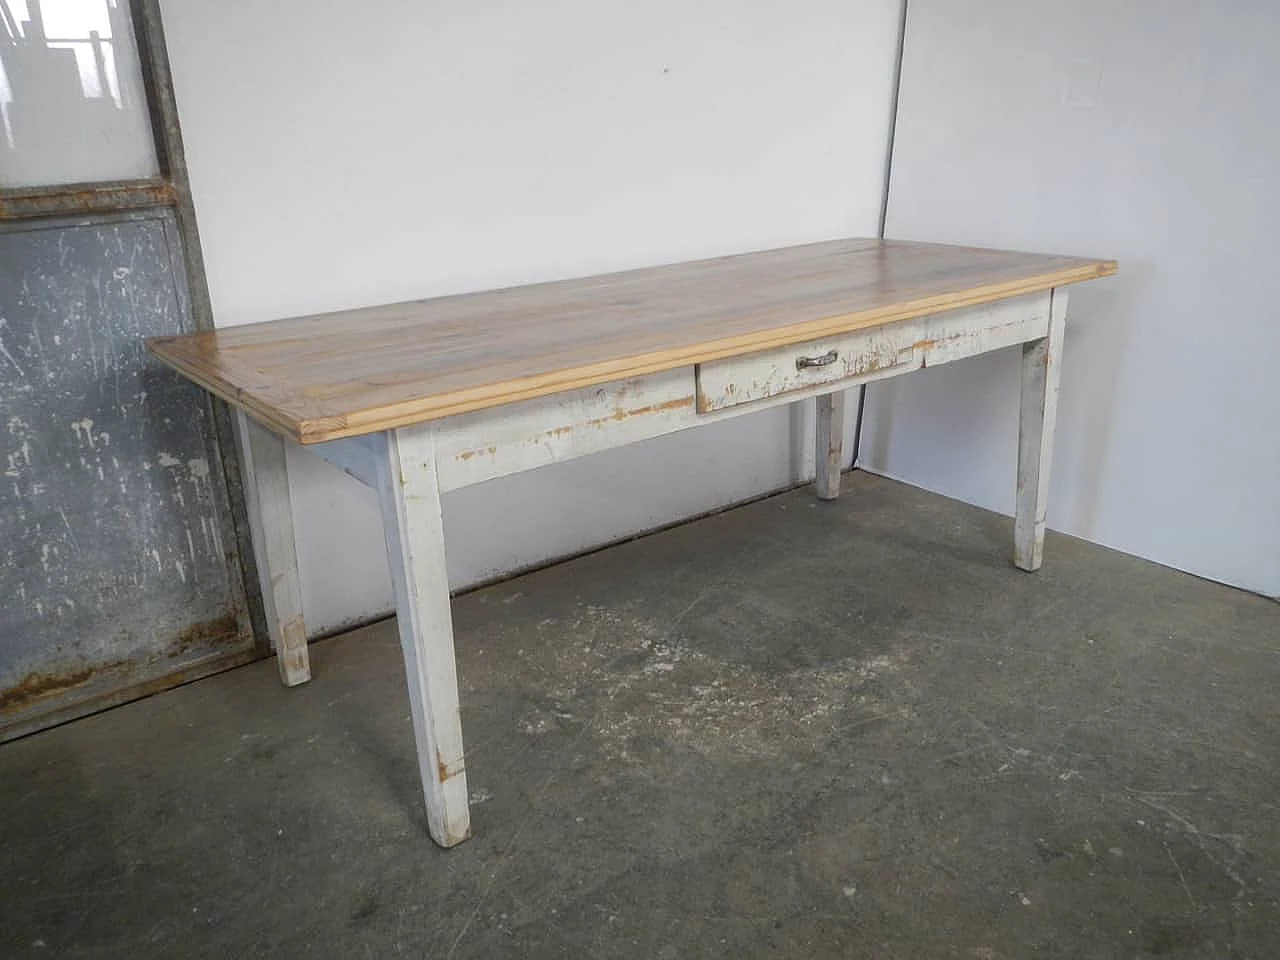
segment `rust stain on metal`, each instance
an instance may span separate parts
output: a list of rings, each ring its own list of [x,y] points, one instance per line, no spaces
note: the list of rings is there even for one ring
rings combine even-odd
[[[165,660],[177,659],[197,648],[210,646],[237,637],[240,631],[239,618],[234,613],[190,626],[163,648],[140,660],[119,660],[72,669],[64,672],[31,673],[14,686],[0,691],[0,712],[5,714],[18,712],[38,701],[56,696],[83,686],[98,677],[109,675],[117,677],[123,682],[133,672]]]
[[[484,448],[469,450],[457,454],[457,458],[463,461],[467,461],[477,456],[484,455],[493,455],[496,451],[496,445],[490,445]]]
[[[42,673],[31,673],[15,686],[0,692],[0,712],[8,712],[37,700],[80,686],[92,679],[96,672],[94,669],[87,668],[64,674]]]
[[[42,712],[32,703],[32,711],[0,709],[0,744],[47,727],[178,686],[182,684],[260,659],[263,655],[253,649],[242,649],[201,658],[188,665],[175,670],[168,670],[161,675],[137,681],[126,680],[125,685],[62,703],[51,697],[53,708]]]
[[[193,625],[184,630],[164,648],[163,652],[151,658],[152,662],[157,659],[165,659],[183,654],[195,647],[205,646],[236,637],[240,631],[239,620],[233,612],[221,617]]]
[[[215,645],[236,639],[241,631],[239,620],[235,613],[229,613],[224,616],[192,625],[181,632],[161,649],[140,660],[121,660],[99,666],[94,671],[100,673],[111,672],[127,674],[140,667],[151,666],[161,661],[181,658],[194,650]]]
[[[112,211],[126,209],[139,209],[160,206],[173,206],[177,204],[177,194],[173,184],[166,182],[114,184],[75,188],[47,188],[36,190],[12,192],[0,198],[0,220],[13,220],[45,216]]]

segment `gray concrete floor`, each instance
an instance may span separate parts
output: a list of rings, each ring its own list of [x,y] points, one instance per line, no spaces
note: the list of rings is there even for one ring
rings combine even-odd
[[[1043,571],[1029,576],[1011,568],[1009,520],[867,475],[853,474],[835,505],[799,490],[463,596],[454,605],[475,837],[449,852],[428,841],[393,622],[313,645],[314,681],[293,691],[279,688],[273,663],[260,663],[0,747],[0,957],[750,957],[1280,957],[1280,608],[1274,603],[1053,534]]]

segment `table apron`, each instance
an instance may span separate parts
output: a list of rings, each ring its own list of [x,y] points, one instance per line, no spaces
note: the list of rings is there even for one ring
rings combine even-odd
[[[830,349],[844,350],[840,376],[809,384],[786,375],[785,369],[772,381],[779,389],[757,389],[758,396],[699,412],[700,393],[705,394],[710,364],[692,366],[451,417],[432,423],[440,490],[447,491],[851,387],[1044,337],[1049,323],[1050,291],[971,308],[949,311],[884,328],[715,362],[717,378],[736,369],[762,370],[787,364],[794,374],[796,355],[819,355]],[[884,365],[859,361],[859,346],[880,358],[893,348],[896,362]]]
[[[836,387],[909,372],[1044,337],[1048,329],[1050,296],[1046,292],[849,332],[784,347],[703,363],[696,367],[696,407],[699,413],[707,413],[782,395],[790,395],[817,386]]]

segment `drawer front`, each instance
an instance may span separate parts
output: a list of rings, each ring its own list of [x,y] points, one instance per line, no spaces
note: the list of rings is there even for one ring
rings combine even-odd
[[[697,412],[705,413],[784,394],[829,384],[836,389],[880,379],[1043,337],[1047,334],[1050,296],[1047,292],[905,321],[780,348],[699,364],[696,369]]]

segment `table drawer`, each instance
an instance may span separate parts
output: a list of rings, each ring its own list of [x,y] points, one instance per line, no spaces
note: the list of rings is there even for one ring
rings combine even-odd
[[[918,318],[765,351],[698,364],[696,369],[697,411],[703,413],[829,384],[837,389],[971,356],[1045,336],[1048,329],[1050,294],[1046,292]]]

